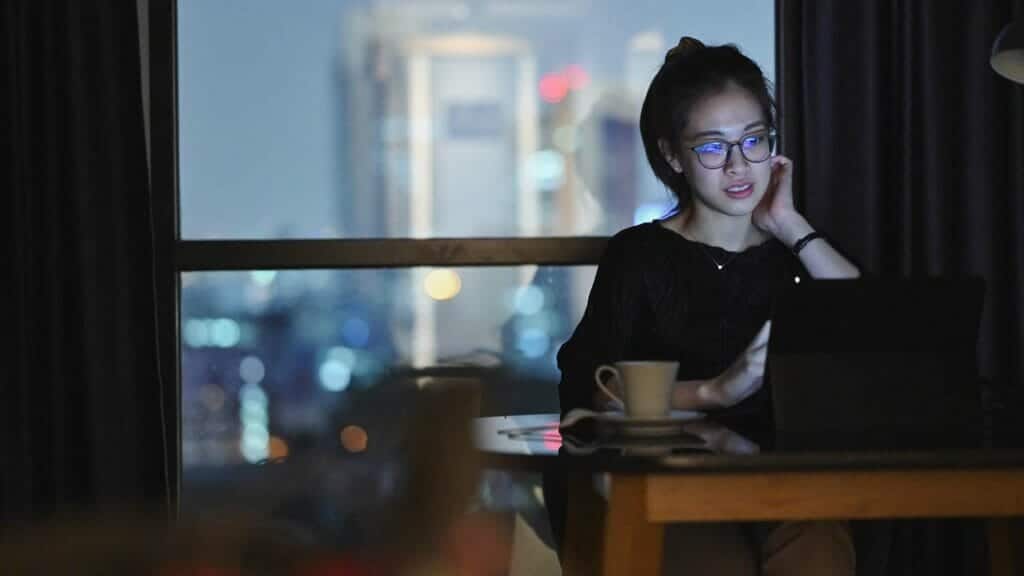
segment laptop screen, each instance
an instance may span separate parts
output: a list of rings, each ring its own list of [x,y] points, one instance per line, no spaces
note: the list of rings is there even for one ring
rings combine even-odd
[[[773,311],[765,383],[770,392],[776,431],[791,443],[826,443],[835,438],[863,438],[892,429],[915,429],[927,436],[939,428],[969,418],[978,402],[976,347],[985,285],[980,278],[946,279],[875,279],[817,280],[794,285],[778,297]]]

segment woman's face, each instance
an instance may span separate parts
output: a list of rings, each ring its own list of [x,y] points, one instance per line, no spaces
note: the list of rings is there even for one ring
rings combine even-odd
[[[670,162],[676,170],[683,172],[694,193],[693,200],[716,212],[731,216],[745,216],[751,213],[763,197],[770,182],[771,170],[767,156],[770,146],[768,136],[769,126],[758,102],[746,89],[730,85],[727,89],[699,100],[692,110],[678,148],[680,155]],[[757,159],[763,156],[765,161],[755,162],[747,158]],[[746,157],[739,149],[745,147]]]

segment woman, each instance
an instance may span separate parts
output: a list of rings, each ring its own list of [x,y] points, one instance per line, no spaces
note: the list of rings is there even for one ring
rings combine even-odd
[[[668,217],[621,231],[610,240],[599,267],[582,321],[558,353],[561,411],[582,407],[604,409],[611,400],[593,385],[596,366],[620,360],[663,359],[680,361],[680,370],[672,398],[673,408],[732,412],[759,411],[771,306],[775,294],[800,278],[853,278],[860,271],[824,239],[793,206],[792,161],[775,153],[774,103],[760,67],[733,46],[708,46],[685,36],[669,53],[650,86],[641,111],[640,127],[647,157],[656,176],[677,196],[677,207]],[[761,573],[853,574],[853,552],[846,526],[840,523],[786,523],[782,525],[675,527],[667,531],[666,564],[697,573]]]

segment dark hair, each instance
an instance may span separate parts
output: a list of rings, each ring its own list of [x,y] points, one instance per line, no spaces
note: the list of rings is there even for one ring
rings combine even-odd
[[[732,85],[745,89],[757,100],[768,124],[774,126],[775,104],[767,81],[758,65],[733,45],[707,46],[692,37],[683,37],[676,46],[669,50],[661,67],[651,82],[644,100],[640,117],[640,130],[648,162],[656,175],[676,196],[678,203],[673,212],[678,211],[691,196],[691,188],[684,175],[676,172],[665,159],[659,147],[659,141],[664,140],[670,145],[674,154],[681,156],[680,137],[685,129],[692,109],[698,101],[705,97],[722,91]]]

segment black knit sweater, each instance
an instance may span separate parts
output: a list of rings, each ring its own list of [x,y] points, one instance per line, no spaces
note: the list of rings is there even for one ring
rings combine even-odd
[[[742,352],[770,316],[774,295],[794,282],[796,276],[808,277],[804,268],[779,241],[771,240],[737,253],[691,241],[653,221],[626,229],[611,237],[598,269],[585,312],[570,339],[558,351],[558,365],[562,374],[559,391],[562,413],[577,407],[591,408],[595,389],[593,373],[598,365],[621,360],[677,360],[681,362],[678,380],[711,378],[723,372]],[[762,406],[765,390],[735,408]],[[725,266],[719,271],[715,261]]]

